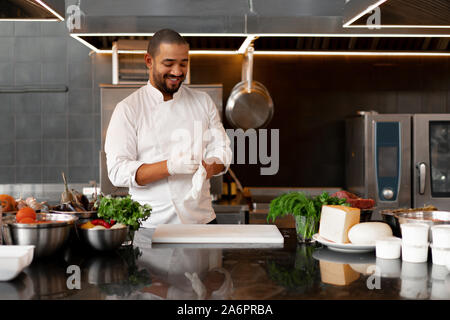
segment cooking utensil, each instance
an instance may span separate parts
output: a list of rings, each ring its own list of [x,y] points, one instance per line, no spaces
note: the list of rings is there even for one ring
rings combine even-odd
[[[13,216],[4,217],[2,229],[4,240],[7,245],[35,245],[34,257],[48,256],[54,253],[62,247],[68,240],[71,229],[78,218],[72,215],[63,214],[37,213],[37,220],[51,221],[52,222],[37,224],[32,224],[16,223],[15,217]]]
[[[264,128],[269,123],[273,116],[274,108],[272,99],[266,87],[260,83],[252,80],[253,74],[253,55],[254,49],[252,45],[247,48],[246,59],[243,65],[242,74],[242,81],[234,86],[227,102],[226,109],[226,117],[230,124],[235,128],[241,128],[242,130]]]
[[[73,195],[69,190],[66,178],[64,172],[62,172],[62,177],[64,182],[65,190],[62,194],[61,197],[61,203],[63,203],[72,202],[74,199]]]
[[[80,239],[86,244],[94,249],[101,251],[108,251],[116,249],[124,242],[127,236],[129,230],[128,226],[124,228],[112,229],[87,229],[79,228],[77,229]]]

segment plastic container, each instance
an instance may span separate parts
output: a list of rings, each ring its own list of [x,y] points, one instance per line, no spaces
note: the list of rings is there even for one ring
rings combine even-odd
[[[431,290],[431,299],[436,300],[449,300],[450,298],[450,291],[447,287],[445,281],[440,280],[442,281],[432,281]]]
[[[409,245],[428,245],[429,233],[429,225],[421,223],[404,223],[400,225],[401,229],[402,238],[402,242]]]
[[[445,281],[446,275],[450,273],[449,272],[446,267],[441,265],[433,264],[432,267],[431,277],[433,280],[434,281]]]
[[[432,244],[430,246],[432,250],[432,262],[433,264],[445,266],[447,261],[447,256],[450,255],[450,248],[445,248],[437,247],[436,245]]]
[[[381,277],[384,278],[399,278],[401,275],[401,260],[399,259],[385,259],[377,257],[376,260],[376,266],[380,269]]]
[[[401,282],[401,286],[400,295],[405,298],[410,299],[427,299],[429,296],[429,294],[427,286],[427,278],[415,279],[403,279],[402,277]]]
[[[450,272],[450,255],[447,255],[446,266],[449,272]]]
[[[433,240],[433,245],[440,248],[450,248],[450,225],[436,225],[431,227],[432,238]]]
[[[33,259],[34,250],[34,246],[3,245],[0,245],[0,281],[8,281],[13,279],[25,268],[30,265]]]
[[[384,259],[396,259],[400,258],[401,252],[401,239],[396,237],[387,237],[380,239],[376,240],[376,257]]]
[[[412,245],[408,243],[404,243],[402,240],[402,250],[401,248],[402,254],[402,260],[407,262],[418,263],[422,263],[427,261],[428,257],[428,250],[429,244],[428,242],[424,244],[420,245]]]
[[[416,263],[404,262],[402,263],[401,272],[401,278],[404,279],[428,279],[428,264],[426,263]]]

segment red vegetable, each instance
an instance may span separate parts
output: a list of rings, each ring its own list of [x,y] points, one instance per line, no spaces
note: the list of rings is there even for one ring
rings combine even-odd
[[[111,225],[107,222],[101,219],[96,219],[91,221],[91,223],[94,225],[99,225],[104,227],[108,229],[111,228]]]

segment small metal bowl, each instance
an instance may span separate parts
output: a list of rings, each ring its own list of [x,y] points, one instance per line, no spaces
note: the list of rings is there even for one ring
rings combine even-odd
[[[82,241],[93,249],[101,251],[108,251],[116,249],[121,246],[121,244],[125,242],[128,232],[129,228],[128,227],[117,229],[84,229],[80,227],[77,230],[79,236]]]
[[[7,245],[35,245],[34,257],[50,256],[65,245],[69,237],[70,231],[78,218],[71,215],[44,213],[37,213],[37,220],[42,221],[52,221],[52,222],[41,224],[25,224],[16,222],[15,216],[8,216],[3,219],[3,224],[2,229],[4,240]]]

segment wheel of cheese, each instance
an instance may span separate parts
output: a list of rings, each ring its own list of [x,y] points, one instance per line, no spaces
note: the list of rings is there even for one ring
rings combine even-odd
[[[348,237],[351,243],[361,245],[375,245],[375,241],[382,238],[387,237],[393,236],[392,230],[388,224],[380,222],[367,222],[361,223],[355,225],[349,229],[348,233]]]

